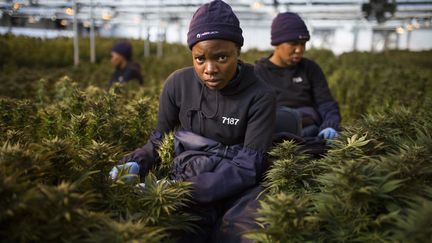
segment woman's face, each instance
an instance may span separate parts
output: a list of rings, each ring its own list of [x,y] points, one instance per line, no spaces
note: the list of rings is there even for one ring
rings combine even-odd
[[[116,52],[111,52],[111,64],[115,67],[119,67],[123,66],[124,61],[125,63],[125,58],[121,55]]]
[[[234,42],[220,39],[212,39],[199,42],[192,47],[192,53],[194,68],[199,77],[208,88],[214,90],[219,90],[223,88],[233,79],[237,69],[238,59],[240,52],[240,50]]]
[[[305,49],[306,41],[294,41],[292,42],[286,42],[282,43],[277,46],[276,46],[275,50],[273,54],[274,58],[272,61],[277,65],[282,67],[286,67],[295,65],[300,62],[301,58],[302,58],[305,51]]]

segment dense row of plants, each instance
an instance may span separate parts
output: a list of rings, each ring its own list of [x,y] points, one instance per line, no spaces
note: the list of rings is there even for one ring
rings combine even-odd
[[[268,195],[261,202],[260,216],[258,220],[266,227],[248,235],[259,242],[430,242],[432,238],[432,222],[430,218],[432,214],[432,133],[432,99],[417,113],[403,108],[390,108],[376,114],[370,115],[347,127],[340,138],[334,142],[326,156],[320,159],[312,159],[300,150],[298,146],[289,141],[284,142],[270,152],[276,159],[267,176]]]
[[[7,35],[5,36],[0,36],[0,56],[5,57],[0,60],[0,69],[3,73],[0,77],[0,95],[16,98],[26,98],[33,97],[36,88],[36,84],[39,79],[47,80],[49,88],[53,86],[55,82],[64,76],[67,76],[74,80],[80,81],[76,83],[82,88],[92,85],[103,88],[108,88],[108,81],[110,80],[113,69],[110,62],[110,52],[113,44],[119,40],[111,38],[96,38],[96,63],[89,63],[89,40],[84,38],[80,39],[80,63],[78,67],[73,67],[73,40],[65,38],[63,39],[51,39],[45,40],[27,37],[19,37]],[[143,41],[135,40],[130,40],[133,46],[134,53],[133,57],[141,66],[142,72],[144,76],[145,88],[152,89],[158,89],[163,81],[172,71],[191,64],[191,59],[188,48],[182,45],[166,44],[163,47],[164,58],[160,58],[156,56],[157,43],[150,43],[150,56],[144,57]],[[32,50],[24,52],[22,50]]]
[[[378,111],[383,104],[410,107],[417,109],[420,104],[424,103],[426,98],[432,96],[432,72],[431,65],[432,51],[415,52],[403,51],[389,51],[381,53],[352,52],[336,56],[330,51],[313,49],[306,52],[306,56],[319,63],[327,77],[332,91],[340,106],[345,123],[360,118],[366,113]],[[113,71],[109,62],[111,45],[117,40],[106,38],[97,38],[97,63],[93,64],[89,63],[89,54],[88,39],[81,39],[80,53],[82,62],[79,67],[73,67],[73,44],[71,39],[62,39],[44,40],[26,37],[0,36],[0,55],[4,57],[0,61],[0,67],[2,74],[0,78],[0,95],[16,98],[33,98],[37,88],[36,82],[40,79],[46,80],[50,89],[57,80],[66,75],[77,82],[82,89],[90,85],[108,89],[108,81]],[[151,56],[144,57],[143,40],[132,40],[134,51],[134,59],[140,63],[146,84],[143,88],[151,90],[157,95],[163,82],[172,71],[191,64],[190,52],[185,45],[165,44],[163,48],[164,57],[155,57],[157,47],[156,43],[151,43],[150,50]],[[248,50],[242,52],[241,57],[246,62],[253,63],[260,58],[270,55],[271,51]],[[32,52],[22,52],[28,49]],[[38,48],[30,48],[36,45]]]
[[[128,241],[151,242],[172,241],[178,232],[196,230],[194,222],[197,218],[181,209],[190,203],[188,183],[156,183],[166,175],[172,159],[172,135],[168,136],[158,152],[163,160],[146,178],[135,178],[131,184],[123,180],[115,181],[109,179],[108,172],[124,154],[144,144],[155,123],[160,87],[167,75],[175,69],[190,64],[190,54],[186,47],[177,45],[164,45],[164,57],[144,57],[138,52],[135,57],[140,63],[147,82],[143,88],[134,83],[107,88],[107,81],[112,70],[106,50],[110,49],[114,39],[98,39],[98,64],[84,62],[77,68],[72,67],[71,44],[70,39],[42,40],[22,37],[2,36],[0,40],[0,54],[10,55],[8,59],[1,59],[0,108],[0,238],[5,242],[123,242]],[[320,63],[329,80],[332,91],[340,104],[344,122],[344,130],[340,138],[332,144],[327,156],[319,159],[309,157],[299,146],[289,141],[280,144],[270,151],[275,162],[266,176],[265,184],[268,189],[262,201],[258,221],[266,227],[247,236],[260,242],[426,242],[432,241],[432,190],[431,186],[432,176],[432,74],[430,69],[432,52],[418,52],[394,51],[383,53],[348,53],[337,56],[326,50],[310,50],[307,56]],[[242,54],[242,59],[251,63],[260,57],[270,55],[269,51],[250,50]],[[30,45],[35,40],[39,48],[31,52],[13,55],[20,48]],[[144,191],[134,186],[139,179],[146,184]],[[142,42],[133,41],[135,51],[140,50]]]
[[[108,176],[108,172],[127,151],[143,145],[147,138],[150,128],[154,126],[157,103],[157,99],[150,97],[135,87],[123,86],[115,86],[109,92],[90,85],[85,90],[79,89],[77,84],[67,78],[57,81],[51,96],[44,95],[44,82],[40,83],[36,99],[32,101],[7,98],[0,98],[0,226],[0,237],[3,242],[103,242],[121,242],[135,240],[142,242],[159,242],[171,238],[179,231],[194,229],[193,223],[194,217],[180,210],[189,202],[189,184],[180,182],[174,183],[156,183],[156,175],[160,180],[165,175],[167,155],[163,153],[170,150],[166,146],[161,150],[162,164],[146,178],[142,178],[146,185],[145,190],[134,187],[139,178],[128,184],[124,180],[112,181]],[[128,171],[121,171],[120,175],[126,175]]]

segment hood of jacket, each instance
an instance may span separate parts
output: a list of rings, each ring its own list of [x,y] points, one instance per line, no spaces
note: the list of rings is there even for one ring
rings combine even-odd
[[[268,57],[263,57],[259,59],[256,63],[255,67],[256,69],[263,68],[267,69],[276,74],[279,76],[283,76],[286,75],[286,72],[290,72],[294,73],[298,71],[299,67],[303,66],[305,61],[307,60],[307,59],[303,57],[297,65],[290,67],[281,67],[276,65],[270,61],[270,57],[273,56],[271,55]]]
[[[198,125],[201,133],[203,129],[202,120],[205,119],[210,119],[214,118],[217,114],[220,108],[220,96],[233,96],[238,94],[242,92],[253,85],[254,83],[258,82],[258,79],[254,72],[254,68],[253,65],[244,63],[240,60],[237,65],[237,71],[235,77],[223,88],[219,90],[210,90],[203,82],[199,77],[197,73],[194,71],[195,80],[200,83],[201,91],[198,99],[195,104],[193,108],[189,110],[189,113],[197,113],[199,117],[199,121]],[[211,105],[209,106],[203,106],[204,100],[212,100]]]

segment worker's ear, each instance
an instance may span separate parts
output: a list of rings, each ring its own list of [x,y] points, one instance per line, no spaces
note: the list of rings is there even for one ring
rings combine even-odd
[[[242,46],[236,45],[237,49],[237,57],[239,57],[241,52],[241,47]]]

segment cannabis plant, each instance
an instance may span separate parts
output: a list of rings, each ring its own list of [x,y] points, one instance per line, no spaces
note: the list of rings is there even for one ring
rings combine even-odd
[[[257,210],[259,215],[256,220],[260,224],[261,228],[260,230],[252,231],[245,234],[247,238],[260,242],[309,242],[318,241],[320,235],[319,228],[319,219],[314,216],[313,204],[308,196],[297,196],[294,194],[287,194],[283,192],[265,197],[260,203],[260,208]]]
[[[312,192],[315,187],[315,177],[319,172],[314,160],[296,145],[293,141],[288,140],[279,144],[269,152],[270,158],[272,165],[266,174],[265,178],[267,187],[274,193],[281,191],[288,192],[288,193],[293,192],[299,193]]]

